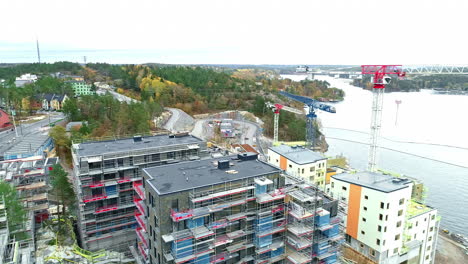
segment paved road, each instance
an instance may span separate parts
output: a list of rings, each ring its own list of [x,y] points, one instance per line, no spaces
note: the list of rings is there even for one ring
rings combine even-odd
[[[6,131],[0,133],[0,156],[3,156],[3,153],[7,151],[13,147],[20,142],[22,138],[30,136],[37,133],[41,133],[40,128],[44,126],[48,126],[49,122],[48,115],[44,119],[34,123],[28,124],[22,124],[17,126],[18,138],[15,132],[10,130]],[[62,112],[51,112],[50,115],[50,122],[54,122],[65,118]]]
[[[133,103],[137,103],[140,102],[136,100],[111,90],[107,90],[113,97],[121,102]]]
[[[190,131],[192,128],[194,124],[194,119],[189,115],[183,111],[179,109],[173,108],[166,108],[166,110],[169,110],[172,114],[170,118],[166,123],[164,126],[164,128],[173,132],[182,131]]]

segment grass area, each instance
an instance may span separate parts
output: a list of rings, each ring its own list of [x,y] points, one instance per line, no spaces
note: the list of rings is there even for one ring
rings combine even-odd
[[[418,203],[410,199],[407,211],[407,217],[409,218],[422,214],[431,210],[433,209],[423,204]]]

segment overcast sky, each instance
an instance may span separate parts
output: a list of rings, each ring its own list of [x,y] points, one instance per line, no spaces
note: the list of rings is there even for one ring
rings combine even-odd
[[[128,62],[133,58],[135,62],[190,63],[282,64],[468,64],[468,0],[395,0],[391,1],[369,0],[328,0],[282,1],[238,0],[234,1],[212,0],[187,1],[171,0],[131,0],[127,1],[89,0],[72,1],[34,0],[0,0],[0,62],[34,60],[36,35],[39,39],[43,61],[60,60],[73,53],[77,56],[84,54],[91,60],[105,60],[109,62]],[[115,54],[107,50],[118,50]]]

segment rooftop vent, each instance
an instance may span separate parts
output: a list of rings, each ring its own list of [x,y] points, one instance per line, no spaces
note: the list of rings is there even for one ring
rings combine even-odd
[[[142,136],[138,135],[136,136],[134,136],[133,139],[134,142],[141,142],[142,140]]]
[[[242,153],[238,154],[238,159],[242,161],[252,160],[256,160],[258,158],[258,154],[257,153],[249,152],[245,152],[247,153]]]
[[[229,160],[219,160],[218,163],[218,169],[228,169],[229,167]]]

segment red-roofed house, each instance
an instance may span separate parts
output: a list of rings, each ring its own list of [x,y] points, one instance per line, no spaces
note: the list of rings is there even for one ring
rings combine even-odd
[[[9,115],[4,111],[0,109],[0,129],[6,128],[12,126],[12,124],[9,118]]]

